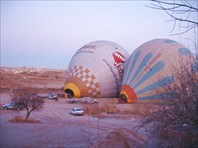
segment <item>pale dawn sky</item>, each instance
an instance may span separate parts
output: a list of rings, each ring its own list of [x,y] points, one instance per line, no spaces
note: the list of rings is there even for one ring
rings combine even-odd
[[[114,42],[120,45],[127,50],[130,54],[138,47],[142,44],[150,40],[158,38],[167,38],[175,40],[189,47],[189,42],[185,42],[193,39],[193,34],[189,33],[179,36],[171,36],[170,32],[174,23],[165,22],[170,19],[165,12],[152,9],[145,6],[146,5],[150,5],[151,1],[1,1],[1,66],[16,67],[26,66],[27,67],[35,67],[59,69],[67,69],[69,62],[76,51],[84,45],[90,42],[100,40],[106,40]],[[193,1],[193,5],[197,5],[197,1]]]

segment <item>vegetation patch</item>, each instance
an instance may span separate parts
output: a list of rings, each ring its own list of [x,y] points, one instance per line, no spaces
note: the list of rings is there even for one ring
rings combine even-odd
[[[148,139],[144,136],[141,135],[137,133],[132,130],[131,130],[124,128],[118,128],[120,129],[116,129],[108,133],[106,137],[103,141],[100,142],[99,147],[103,147],[107,148],[118,147],[130,148],[131,146],[136,147],[142,147],[144,146]]]
[[[128,114],[137,115],[141,116],[148,115],[154,111],[157,107],[156,105],[152,104],[142,104],[136,103],[135,105],[134,103],[129,111],[122,112],[125,114],[128,113]]]
[[[97,104],[85,104],[84,103],[83,108],[86,114],[95,116],[100,117],[106,117],[110,115],[113,115],[113,117],[120,118],[126,118],[124,117],[125,115],[127,119],[128,117],[129,116],[144,116],[150,114],[158,108],[158,105],[148,104],[141,103],[131,104],[127,104],[131,106],[130,107],[129,109],[120,109],[119,105],[126,105],[124,104],[118,104],[114,103],[110,102],[112,103],[102,103],[101,105]]]
[[[36,120],[32,118],[28,119],[30,118],[26,119],[25,119],[19,116],[15,116],[15,117],[9,120],[9,122],[18,123],[42,123],[38,120]]]
[[[120,113],[120,111],[115,104],[104,104],[100,105],[96,104],[86,104],[83,106],[85,113],[89,114],[87,115],[92,115],[100,117],[104,117],[108,115],[109,114],[113,114]]]

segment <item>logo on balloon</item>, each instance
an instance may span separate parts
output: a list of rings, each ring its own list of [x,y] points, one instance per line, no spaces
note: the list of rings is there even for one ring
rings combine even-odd
[[[126,59],[120,52],[113,52],[113,56],[115,61],[114,64],[114,65],[118,71],[119,72],[119,76],[122,77],[123,75],[124,70],[124,66],[123,63],[125,63]]]
[[[93,45],[86,45],[82,47],[76,52],[74,56],[78,55],[80,53],[88,53],[93,54],[93,53],[96,49],[97,46]]]

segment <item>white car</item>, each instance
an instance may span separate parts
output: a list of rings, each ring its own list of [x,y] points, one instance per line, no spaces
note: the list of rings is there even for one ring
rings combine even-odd
[[[94,104],[98,103],[98,100],[93,99],[89,97],[84,97],[81,102],[84,103],[90,104]]]
[[[3,107],[1,108],[8,110],[20,110],[24,109],[24,107],[22,103],[10,102],[12,103],[10,103],[3,105]]]
[[[73,108],[70,112],[70,114],[75,115],[83,115],[84,113],[84,111],[80,108]]]

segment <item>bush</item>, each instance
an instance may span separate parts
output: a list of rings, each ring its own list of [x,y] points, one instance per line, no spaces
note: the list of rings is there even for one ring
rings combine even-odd
[[[117,108],[115,104],[106,104],[106,103],[99,106],[98,104],[84,104],[84,108],[83,106],[85,113],[86,113],[90,115],[94,115],[101,116],[101,115],[103,116],[109,114],[121,113],[120,112],[118,108]]]
[[[132,146],[133,147],[144,147],[145,143],[147,142],[147,138],[141,134],[139,134],[132,130],[125,128],[117,128],[119,129],[115,129],[107,134],[106,138],[100,142],[99,147],[103,148],[121,147],[128,148]]]
[[[119,109],[119,108],[116,103],[110,102],[108,103],[102,103],[101,105],[97,104],[84,104],[83,107],[84,111],[89,115],[100,116],[100,117],[104,117],[110,114],[112,115],[116,114],[117,118],[119,113],[119,115],[133,115],[142,116],[150,114],[152,112],[158,108],[158,105],[154,105],[150,103],[151,104],[147,103],[127,104],[120,104],[123,105],[130,105],[131,108],[127,109],[126,110],[125,106],[121,106],[125,109]]]
[[[15,117],[9,120],[9,122],[18,123],[40,123],[40,121],[39,120],[31,119],[25,119],[19,116],[15,116]]]
[[[165,101],[160,105],[158,109],[153,112],[145,117],[140,127],[148,125],[152,125],[149,130],[152,136],[159,140],[161,146],[165,144],[167,145],[163,147],[198,147],[198,90],[198,64],[192,64],[198,62],[191,58],[186,60],[181,57],[178,62],[178,65],[173,65],[170,69],[174,78],[174,82],[170,85],[163,85],[165,86],[163,90],[167,95],[161,96]],[[161,81],[162,85],[168,82],[162,82]]]
[[[156,108],[154,104],[144,103],[146,104],[142,104],[138,103],[140,104],[133,104],[133,105],[131,109],[130,114],[134,115],[138,115],[142,116],[150,114],[152,112],[154,112],[152,111]]]

